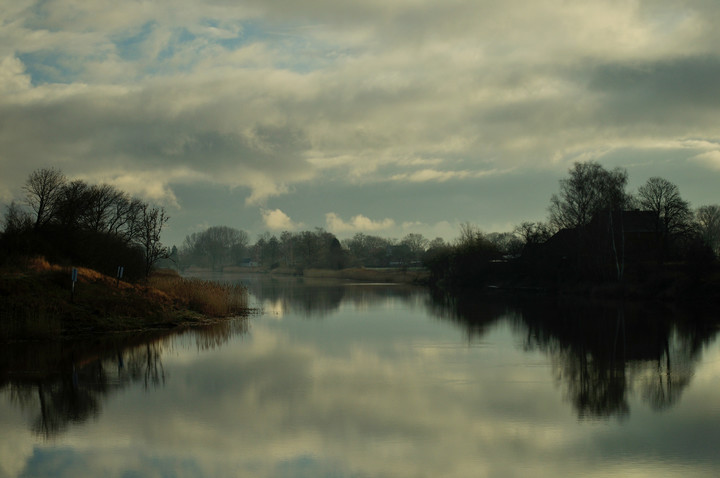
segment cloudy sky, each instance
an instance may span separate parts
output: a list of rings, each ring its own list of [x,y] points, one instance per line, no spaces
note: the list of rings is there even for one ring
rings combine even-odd
[[[624,166],[629,172],[631,190],[657,174],[674,182],[693,206],[720,202],[720,29],[720,4],[714,0],[664,1],[464,0],[208,0],[93,0],[16,0],[0,3],[0,203],[22,198],[20,187],[30,172],[41,167],[58,167],[70,177],[109,183],[166,207],[171,218],[164,240],[179,245],[187,234],[215,225],[229,225],[255,234],[322,227],[344,238],[360,232],[398,238],[411,231],[451,239],[457,236],[459,222],[472,222],[487,232],[508,230],[521,221],[545,219],[550,196],[574,161],[596,160],[607,167]]]

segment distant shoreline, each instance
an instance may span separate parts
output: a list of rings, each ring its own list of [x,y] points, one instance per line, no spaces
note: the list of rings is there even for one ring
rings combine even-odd
[[[287,267],[283,268],[267,269],[256,267],[252,268],[248,267],[228,266],[219,271],[213,271],[208,268],[191,267],[184,270],[181,274],[206,273],[235,273],[294,276],[317,279],[331,279],[348,280],[364,282],[409,284],[426,285],[429,278],[429,272],[423,268],[366,268],[362,267],[339,269],[317,269],[313,268],[302,270]]]

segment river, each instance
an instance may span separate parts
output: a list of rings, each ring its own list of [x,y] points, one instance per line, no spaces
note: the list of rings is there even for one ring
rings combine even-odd
[[[262,314],[184,333],[109,337],[80,342],[7,344],[0,354],[0,478],[11,477],[495,477],[715,477],[720,476],[720,353],[717,312],[671,308],[658,304],[606,304],[526,298],[434,296],[424,289],[401,285],[371,284],[253,275],[213,275],[213,279],[245,283]]]

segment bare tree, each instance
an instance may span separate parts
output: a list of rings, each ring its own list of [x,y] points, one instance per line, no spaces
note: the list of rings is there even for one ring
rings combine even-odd
[[[666,179],[658,177],[650,177],[645,184],[638,189],[637,196],[638,204],[642,209],[653,212],[656,219],[656,229],[661,236],[677,234],[687,231],[692,221],[692,214],[688,202],[682,199],[678,187]]]
[[[23,187],[26,195],[27,203],[35,213],[35,229],[45,225],[54,217],[57,207],[57,199],[63,187],[67,181],[65,176],[60,170],[53,168],[42,168],[31,173]]]
[[[557,229],[568,228],[574,228],[587,225],[599,211],[607,210],[622,209],[628,201],[628,197],[625,191],[627,180],[627,172],[619,167],[609,172],[599,164],[592,162],[576,163],[569,171],[570,178],[560,180],[560,192],[551,196],[550,215],[550,224]]]
[[[164,247],[160,241],[160,235],[163,228],[169,219],[165,213],[164,208],[151,207],[146,204],[143,204],[139,214],[138,229],[138,241],[144,250],[145,260],[145,274],[147,277],[158,260],[168,257],[168,248]]]
[[[720,257],[720,205],[710,205],[699,207],[696,213],[696,218],[701,236],[705,243],[712,249],[716,256]]]
[[[460,224],[460,234],[456,241],[457,245],[462,246],[471,246],[476,242],[481,240],[485,240],[485,237],[481,230],[475,225],[469,222],[464,222]]]
[[[429,244],[429,240],[425,238],[422,234],[416,233],[409,233],[401,240],[401,244],[407,247],[410,253],[411,259],[415,261],[419,261],[426,250]]]
[[[197,265],[208,265],[214,270],[230,264],[239,264],[244,258],[247,251],[249,237],[246,232],[225,226],[213,226],[201,232],[191,234],[186,237],[182,246],[181,252],[186,265],[191,263]]]
[[[17,232],[25,230],[32,226],[32,220],[29,214],[21,208],[18,204],[13,201],[7,206],[3,221],[4,231],[6,233]]]
[[[60,226],[64,228],[74,229],[82,226],[82,218],[90,206],[90,196],[89,192],[90,186],[82,180],[75,180],[64,185],[58,194],[56,215],[55,219]]]
[[[598,163],[590,161],[583,163],[575,163],[569,171],[570,178],[560,180],[560,193],[551,197],[550,214],[549,220],[552,227],[559,229],[578,229],[578,248],[587,248],[591,239],[585,227],[602,212],[607,216],[606,222],[611,254],[614,260],[619,281],[623,277],[624,263],[624,236],[622,212],[632,200],[625,190],[628,178],[626,170],[619,168],[608,171]],[[620,215],[618,225],[614,220],[614,211],[618,211]],[[578,255],[578,264],[581,264],[581,255]],[[596,253],[593,257],[600,257]]]
[[[548,224],[541,222],[532,222],[526,221],[515,227],[513,231],[514,234],[520,237],[524,245],[544,243],[546,241],[551,237],[553,232]]]
[[[91,186],[88,192],[90,198],[89,205],[84,216],[84,226],[89,230],[97,232],[110,232],[111,221],[118,219],[116,213],[118,209],[116,205],[124,200],[126,195],[111,185],[105,184]]]

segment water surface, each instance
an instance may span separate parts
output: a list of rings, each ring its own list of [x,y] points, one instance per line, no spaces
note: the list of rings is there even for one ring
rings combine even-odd
[[[14,344],[0,353],[0,477],[30,476],[179,477],[209,476],[296,477],[395,477],[720,476],[720,349],[716,338],[717,320],[708,312],[672,310],[656,305],[561,303],[527,299],[433,297],[425,290],[406,286],[227,275],[216,279],[246,282],[263,315],[176,335],[125,337],[61,344]]]

